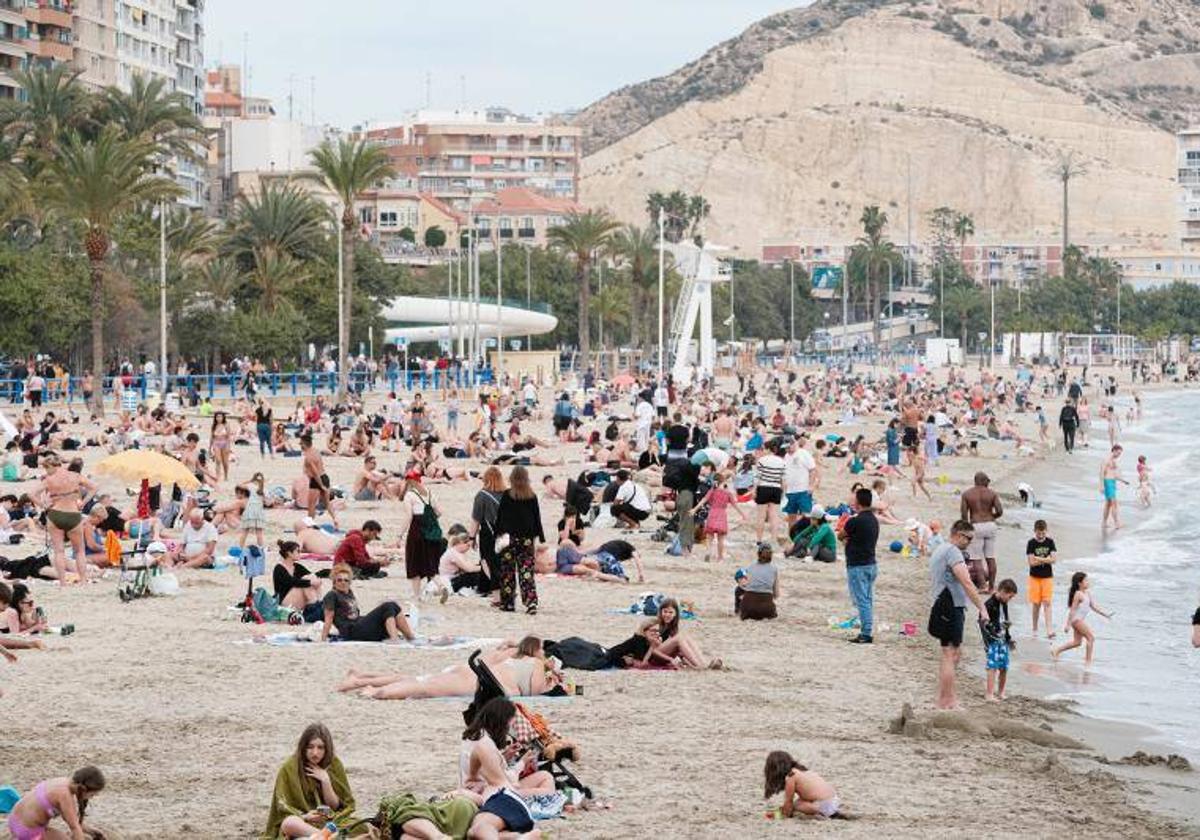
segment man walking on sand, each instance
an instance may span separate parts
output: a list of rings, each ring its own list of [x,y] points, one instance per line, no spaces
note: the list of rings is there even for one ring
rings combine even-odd
[[[927,629],[941,644],[936,705],[938,709],[950,710],[959,708],[955,690],[955,671],[960,660],[965,621],[966,604],[969,599],[976,606],[981,621],[988,621],[988,616],[984,600],[974,585],[968,572],[962,551],[971,541],[974,535],[970,523],[960,520],[952,526],[949,539],[935,550],[929,561],[932,605]]]
[[[1068,399],[1060,411],[1059,420],[1059,425],[1062,430],[1064,442],[1064,447],[1068,453],[1073,453],[1076,432],[1079,425],[1080,419],[1073,400]]]
[[[1112,446],[1109,457],[1104,462],[1101,469],[1101,489],[1104,499],[1104,503],[1102,515],[1102,530],[1106,530],[1111,517],[1114,531],[1121,528],[1117,495],[1117,482],[1125,482],[1120,476],[1118,461],[1123,451],[1123,447],[1119,445]]]
[[[333,509],[332,500],[329,489],[330,485],[328,475],[324,472],[323,461],[319,453],[313,446],[313,438],[309,435],[304,435],[299,438],[303,457],[302,462],[304,478],[307,478],[310,491],[308,495],[307,513],[310,518],[315,518],[317,509],[318,500],[323,503],[335,527],[340,527]]]
[[[960,518],[972,525],[974,536],[967,549],[968,567],[976,587],[986,594],[991,592],[997,575],[996,556],[996,522],[1004,513],[998,494],[990,488],[990,479],[982,470],[974,475],[974,486],[962,494],[960,502]]]

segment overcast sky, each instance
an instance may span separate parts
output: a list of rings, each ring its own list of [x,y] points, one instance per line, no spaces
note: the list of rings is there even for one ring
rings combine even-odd
[[[667,73],[771,13],[806,4],[810,0],[462,0],[452,3],[419,0],[208,0],[206,7],[206,63],[242,63],[245,38],[252,94],[274,97],[277,113],[287,117],[290,86],[295,116],[307,120],[314,103],[317,120],[346,127],[366,121],[385,122],[426,104],[426,76],[430,73],[433,108],[456,109],[463,101],[463,79],[467,108],[502,105],[528,113],[580,108],[620,86]],[[315,98],[309,95],[315,78]]]

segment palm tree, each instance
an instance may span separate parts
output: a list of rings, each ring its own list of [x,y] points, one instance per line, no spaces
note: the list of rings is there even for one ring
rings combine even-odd
[[[323,185],[337,196],[341,205],[342,257],[344,270],[343,309],[344,322],[340,331],[338,368],[339,378],[339,395],[345,396],[348,381],[347,354],[349,344],[354,282],[354,251],[358,227],[355,210],[355,203],[363,192],[384,179],[394,177],[395,171],[384,148],[380,146],[340,138],[335,142],[327,139],[311,153],[311,160]]]
[[[970,215],[963,213],[959,213],[954,221],[953,228],[954,233],[959,240],[960,249],[959,254],[959,259],[961,263],[964,259],[966,240],[975,234],[975,228],[973,219]]]
[[[153,202],[176,196],[180,190],[172,181],[150,174],[158,148],[146,140],[125,138],[118,127],[106,126],[94,140],[85,141],[75,132],[69,133],[48,161],[45,199],[49,205],[84,229],[83,240],[90,267],[92,347],[92,368],[98,377],[104,374],[105,262],[111,246],[111,230],[119,218],[145,202]],[[103,412],[103,388],[96,388],[93,397],[93,408],[98,414]]]
[[[90,119],[86,92],[78,80],[81,71],[74,71],[66,64],[57,63],[50,67],[39,65],[28,71],[21,71],[13,74],[23,92],[23,99],[12,107],[12,119],[7,126],[9,136],[18,139],[23,147],[27,174],[31,177],[36,176],[53,156],[57,144],[71,131],[83,131]]]
[[[166,79],[135,74],[132,79],[130,90],[126,92],[114,87],[107,88],[104,93],[103,115],[107,121],[120,127],[127,137],[148,139],[158,144],[164,152],[194,160],[200,157],[195,147],[204,141],[204,130],[201,122],[181,93],[166,92]]]
[[[303,259],[314,255],[316,243],[321,239],[327,214],[325,208],[307,191],[292,183],[268,181],[257,194],[238,195],[230,220],[229,231],[224,248],[225,252],[237,258],[244,269],[248,270],[255,264],[254,253],[260,250],[273,250],[277,253]]]
[[[982,302],[978,288],[972,286],[956,284],[946,290],[945,299],[939,303],[951,317],[958,322],[960,335],[961,347],[964,354],[967,350],[967,332],[971,319],[979,308]]]
[[[1062,187],[1063,210],[1062,243],[1064,254],[1070,245],[1069,226],[1069,186],[1072,179],[1086,173],[1087,169],[1085,163],[1079,159],[1073,150],[1059,155],[1052,168],[1052,173],[1061,181]]]
[[[186,300],[181,309],[185,312],[197,309],[202,310],[208,343],[212,351],[212,369],[216,370],[219,366],[230,317],[235,310],[235,299],[247,283],[247,278],[239,269],[235,260],[227,257],[215,257],[204,262],[189,265],[185,271],[183,289]]]
[[[650,329],[643,329],[654,307],[648,305],[652,286],[656,282],[657,234],[649,228],[640,228],[635,225],[626,225],[614,234],[610,247],[612,254],[629,276],[632,302],[632,312],[630,320],[630,344],[645,349],[649,346]]]
[[[593,256],[596,252],[607,247],[614,233],[620,226],[604,209],[570,213],[562,225],[553,227],[547,232],[550,244],[558,246],[574,257],[576,264],[576,280],[579,298],[578,325],[580,352],[586,363],[590,354],[590,331],[589,312],[590,294],[589,271]]]
[[[257,306],[259,313],[266,317],[271,317],[292,310],[292,305],[285,295],[296,285],[304,281],[307,275],[300,263],[286,254],[280,254],[268,248],[255,253],[255,266],[249,275],[249,280],[257,288],[258,296]]]
[[[894,265],[901,257],[894,244],[884,238],[883,232],[888,222],[887,214],[877,206],[866,206],[860,218],[864,233],[852,250],[851,261],[862,268],[865,278],[865,293],[868,315],[872,322],[873,337],[876,348],[880,346],[880,327],[879,323],[880,297],[877,286],[879,268]]]
[[[687,216],[691,223],[690,236],[697,245],[702,244],[699,232],[699,227],[703,220],[707,218],[711,211],[711,205],[701,194],[691,195],[688,201],[688,209]]]

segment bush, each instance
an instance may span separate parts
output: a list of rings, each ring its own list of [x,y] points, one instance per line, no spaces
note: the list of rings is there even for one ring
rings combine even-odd
[[[431,248],[440,248],[445,246],[447,239],[446,233],[438,226],[434,225],[426,230],[424,236],[424,246]]]
[[[399,231],[398,235],[401,240],[411,243],[415,243],[416,239],[415,232],[409,227],[405,227]]]

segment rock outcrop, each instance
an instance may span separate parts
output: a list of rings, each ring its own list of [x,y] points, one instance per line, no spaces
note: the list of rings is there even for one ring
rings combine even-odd
[[[890,213],[893,238],[904,240],[911,183],[915,241],[924,240],[927,211],[943,204],[973,214],[978,240],[1053,241],[1061,229],[1061,186],[1052,172],[1057,160],[1071,153],[1087,170],[1072,182],[1072,240],[1083,243],[1171,244],[1176,234],[1177,196],[1175,130],[1190,124],[1200,107],[1200,8],[1184,0],[965,0],[925,2],[822,0],[812,6],[769,17],[672,75],[618,91],[580,113],[577,121],[587,129],[582,198],[634,221],[644,218],[644,196],[652,190],[701,192],[713,206],[708,237],[755,257],[764,242],[783,240],[837,243],[855,238],[862,206],[877,203]]]

